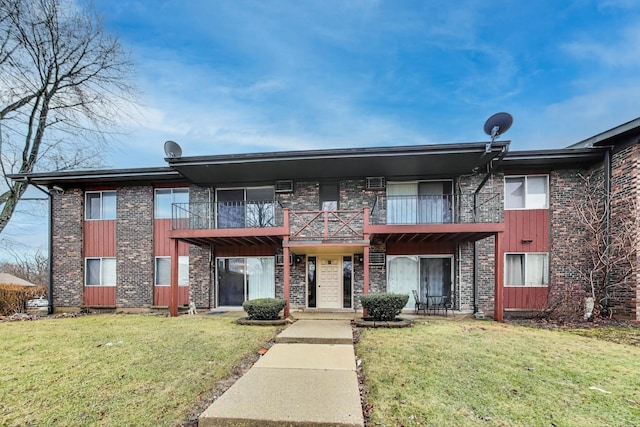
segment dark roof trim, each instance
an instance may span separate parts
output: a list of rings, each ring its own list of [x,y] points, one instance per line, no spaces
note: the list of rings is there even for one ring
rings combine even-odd
[[[593,136],[584,140],[571,145],[567,148],[573,149],[574,148],[587,148],[595,146],[602,146],[613,145],[621,140],[625,140],[634,134],[640,137],[640,117]]]
[[[488,142],[480,142],[476,143],[442,144],[411,146],[381,147],[336,149],[254,153],[205,156],[197,156],[165,159],[171,166],[202,165],[267,162],[284,160],[289,161],[304,160],[362,158],[370,157],[401,156],[413,156],[419,154],[434,154],[473,153],[485,148]],[[509,145],[510,141],[497,141],[492,144],[493,149],[499,151],[505,146]]]
[[[560,149],[546,150],[514,151],[509,152],[502,163],[502,169],[525,168],[532,168],[536,167],[543,168],[571,167],[576,166],[587,166],[603,159],[605,149],[601,147],[594,147],[592,148]]]
[[[162,182],[185,181],[178,172],[168,167],[162,167],[160,168],[124,169],[102,170],[93,170],[54,172],[22,174],[11,174],[6,176],[15,181],[31,182],[38,185],[45,185],[86,184],[101,184],[131,182]]]

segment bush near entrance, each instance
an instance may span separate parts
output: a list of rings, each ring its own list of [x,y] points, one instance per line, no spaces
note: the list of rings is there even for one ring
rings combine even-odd
[[[279,312],[285,307],[286,303],[285,299],[269,298],[264,298],[260,299],[256,299],[243,302],[243,307],[247,314],[250,320],[275,320],[279,319]]]
[[[363,295],[361,298],[361,303],[363,307],[367,312],[368,316],[377,321],[392,321],[399,315],[407,303],[410,295],[400,294],[382,294],[373,294]]]

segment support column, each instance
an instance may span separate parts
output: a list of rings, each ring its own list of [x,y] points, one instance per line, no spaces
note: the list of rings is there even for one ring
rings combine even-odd
[[[290,305],[289,301],[290,297],[290,265],[289,261],[290,257],[290,251],[288,246],[284,246],[283,251],[284,262],[283,285],[283,298],[285,299],[286,303],[284,310],[284,318],[288,317],[290,314]],[[287,245],[288,243],[288,239],[285,239],[284,244]]]
[[[169,306],[170,316],[174,317],[178,316],[178,301],[179,297],[178,278],[178,268],[179,264],[178,251],[178,243],[179,243],[177,239],[172,239],[171,242],[170,254],[171,258],[171,268],[170,291],[170,302]]]
[[[494,296],[494,321],[503,322],[504,305],[503,300],[503,289],[504,267],[503,239],[504,237],[502,232],[500,232],[495,234],[495,270],[494,275],[495,279]]]

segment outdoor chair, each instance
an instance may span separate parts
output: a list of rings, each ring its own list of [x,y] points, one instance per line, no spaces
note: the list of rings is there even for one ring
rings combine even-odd
[[[415,314],[418,314],[420,310],[422,310],[425,316],[427,314],[426,311],[428,308],[428,306],[426,302],[421,300],[420,299],[418,292],[416,290],[412,290],[415,302]]]
[[[427,309],[431,311],[434,314],[439,314],[441,310],[445,310],[445,317],[448,317],[448,310],[452,308],[452,304],[450,294],[442,296],[438,295],[439,296],[431,296],[427,295]]]

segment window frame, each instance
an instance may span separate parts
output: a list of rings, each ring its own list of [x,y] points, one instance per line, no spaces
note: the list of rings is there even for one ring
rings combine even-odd
[[[84,264],[84,287],[113,287],[117,286],[117,266],[116,257],[86,257]],[[88,284],[89,274],[89,262],[95,260],[100,260],[99,267],[99,278],[100,284]],[[104,260],[114,260],[114,269],[113,276],[116,282],[112,284],[104,284]]]
[[[154,219],[172,219],[173,215],[173,204],[176,203],[175,198],[175,194],[176,190],[182,192],[186,192],[187,198],[187,203],[189,203],[190,197],[190,191],[189,187],[164,187],[160,188],[154,188]],[[171,200],[169,206],[169,212],[168,216],[159,215],[158,204],[158,194],[159,190],[164,192],[169,191],[171,196]]]
[[[189,256],[178,256],[178,286],[183,287],[189,287],[189,275],[190,273]],[[165,259],[171,261],[171,256],[156,256],[154,259],[154,286],[159,287],[166,287],[170,286],[171,277],[170,276],[170,265],[169,268],[169,279],[167,284],[158,283],[158,259]],[[186,265],[186,272],[184,269]]]
[[[503,180],[504,198],[504,210],[528,210],[549,209],[550,199],[550,180],[548,174],[531,174],[527,175],[505,175]],[[507,207],[507,179],[523,179],[524,190],[524,207]],[[544,207],[530,207],[529,194],[528,188],[529,188],[528,182],[530,178],[545,178],[545,188],[546,192],[545,197],[545,203]]]
[[[85,191],[84,198],[84,220],[87,221],[115,220],[117,219],[117,190],[91,190]],[[88,201],[90,194],[99,194],[100,205],[99,212],[99,218],[89,218],[89,210],[90,204]],[[105,210],[104,201],[104,193],[112,193],[114,198],[113,217],[105,218],[104,215]]]
[[[513,288],[526,288],[549,287],[550,277],[550,267],[549,263],[550,257],[548,252],[504,252],[504,271],[503,286]],[[527,279],[529,273],[528,266],[528,258],[533,255],[538,256],[546,256],[546,270],[544,273],[544,278],[546,279],[546,283],[542,284],[527,284],[528,280]],[[524,260],[524,270],[523,285],[514,285],[507,282],[508,276],[509,278],[507,256],[522,255]]]

